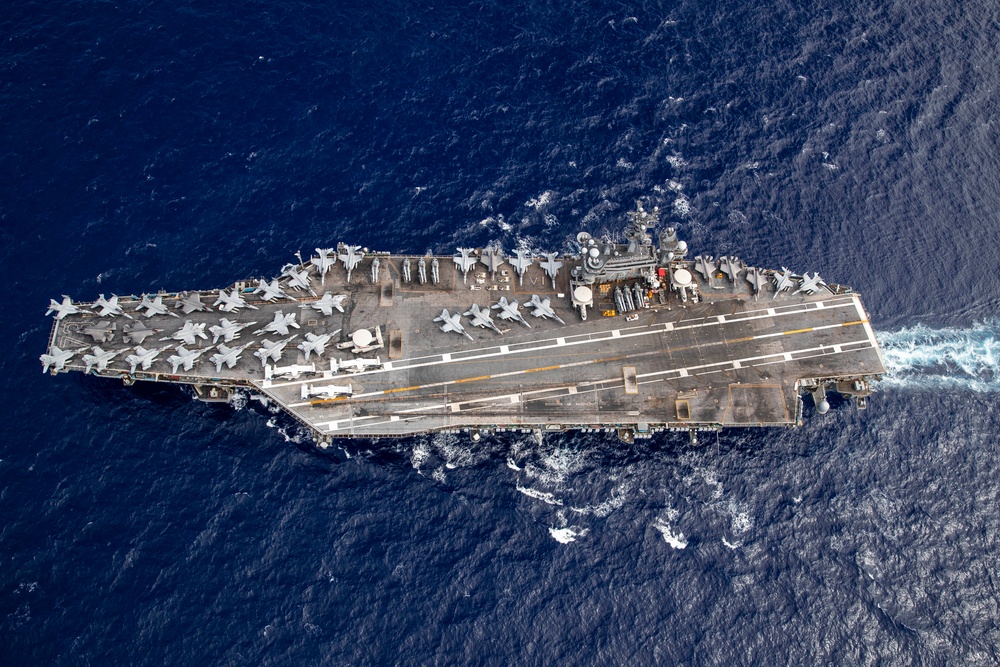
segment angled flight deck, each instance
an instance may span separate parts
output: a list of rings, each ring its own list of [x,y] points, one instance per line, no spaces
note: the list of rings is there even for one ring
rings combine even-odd
[[[318,252],[310,261],[285,267],[279,279],[240,282],[220,290],[104,298],[92,303],[52,300],[54,324],[42,367],[53,372],[79,370],[132,383],[138,380],[191,384],[205,400],[225,400],[232,387],[249,387],[273,399],[324,443],[334,438],[402,436],[438,430],[469,430],[475,434],[508,429],[613,431],[626,440],[664,429],[700,430],[737,426],[795,426],[801,419],[802,393],[810,393],[819,413],[829,410],[826,391],[840,392],[864,409],[873,382],[885,372],[880,350],[859,296],[843,286],[826,284],[819,276],[747,267],[738,257],[687,257],[687,248],[670,227],[661,232],[657,248],[646,232],[658,217],[640,208],[630,215],[625,244],[578,235],[578,253],[563,256],[460,249],[455,257],[394,256],[344,244]]]

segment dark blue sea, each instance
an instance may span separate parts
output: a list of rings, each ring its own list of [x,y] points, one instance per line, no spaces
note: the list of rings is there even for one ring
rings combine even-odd
[[[1000,661],[1000,176],[1000,6],[995,2],[712,2],[262,2],[22,1],[0,12],[0,415],[0,665],[993,665]],[[591,434],[490,436],[477,444],[458,434],[357,442],[321,451],[292,421],[245,394],[230,405],[204,405],[183,389],[39,372],[52,319],[42,315],[51,297],[221,287],[243,277],[274,274],[296,252],[345,241],[392,251],[452,253],[455,245],[564,250],[577,231],[616,231],[639,198],[661,209],[695,253],[737,254],[754,265],[814,272],[861,292],[892,369],[864,412],[843,401],[794,430],[728,430],[692,446],[684,434],[664,434],[631,446]]]

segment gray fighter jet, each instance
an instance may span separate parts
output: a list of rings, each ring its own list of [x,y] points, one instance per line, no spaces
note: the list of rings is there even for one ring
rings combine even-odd
[[[282,352],[287,344],[297,337],[297,333],[291,336],[280,341],[274,342],[266,339],[260,342],[262,346],[258,351],[253,354],[260,359],[262,366],[267,364],[268,358],[275,362],[280,361]]]
[[[746,277],[747,281],[751,284],[755,296],[758,295],[766,282],[766,278],[761,269],[755,267],[747,270]]]
[[[329,292],[325,292],[323,296],[320,300],[300,306],[300,308],[312,308],[322,313],[326,316],[331,316],[334,308],[343,313],[344,311],[344,303],[347,299],[347,295],[338,295],[334,296]]]
[[[819,276],[818,272],[814,272],[812,277],[809,276],[807,271],[803,276],[800,286],[794,293],[795,294],[802,292],[809,294],[814,294],[827,284]]]
[[[735,284],[741,271],[743,270],[744,266],[742,262],[737,257],[731,256],[723,256],[720,261],[720,269],[729,277],[731,282]]]
[[[141,321],[137,321],[131,325],[126,325],[123,329],[125,342],[139,345],[149,336],[164,331],[161,329],[155,329],[149,327]]]
[[[56,319],[61,320],[68,315],[72,314],[76,314],[80,312],[80,308],[76,305],[72,303],[72,299],[68,295],[64,295],[61,303],[56,302],[54,299],[50,299],[50,303],[45,315],[47,316],[55,312]]]
[[[237,312],[242,308],[259,309],[247,303],[243,297],[239,294],[238,290],[234,288],[231,293],[220,289],[218,297],[213,305],[219,306],[219,310],[223,312]]]
[[[157,356],[168,348],[159,348],[148,350],[140,346],[136,346],[134,354],[126,356],[125,361],[130,364],[130,372],[134,373],[137,367],[141,365],[143,371],[148,370]]]
[[[284,298],[296,301],[298,300],[286,294],[281,287],[279,282],[276,278],[270,282],[260,279],[257,286],[252,293],[257,294],[262,294],[261,299],[266,302],[271,302],[279,298]]]
[[[317,335],[310,332],[305,334],[305,341],[301,342],[297,347],[305,354],[306,361],[308,361],[311,353],[315,353],[321,357],[325,352],[325,348],[334,334],[325,334]]]
[[[418,280],[421,285],[425,284],[427,280],[426,269],[426,259],[422,257],[418,261]]]
[[[289,332],[289,327],[300,328],[299,324],[296,323],[296,313],[291,313],[286,315],[281,311],[277,311],[274,316],[273,320],[262,328],[254,332],[255,335],[271,332],[286,336]]]
[[[107,321],[103,321],[96,324],[85,326],[81,332],[85,335],[89,335],[96,343],[109,342],[113,339],[117,324]]]
[[[515,250],[516,257],[511,259],[510,262],[517,272],[519,276],[519,284],[523,284],[523,276],[527,269],[533,264],[534,260],[533,258],[529,257],[527,251],[523,250]]]
[[[490,314],[489,309],[481,309],[477,304],[473,304],[470,309],[463,314],[472,318],[472,325],[484,328],[489,328],[499,334],[503,333],[494,323]]]
[[[118,315],[122,315],[130,319],[134,319],[123,311],[122,307],[119,303],[119,297],[113,294],[111,299],[105,299],[104,295],[101,293],[91,308],[101,317],[113,317]]]
[[[214,325],[208,328],[213,335],[213,344],[217,343],[221,336],[227,344],[240,336],[240,331],[248,327],[256,324],[256,322],[248,322],[240,324],[231,321],[226,318],[222,318],[220,325]]]
[[[538,295],[532,295],[531,300],[525,304],[533,308],[532,314],[536,317],[549,318],[554,319],[561,324],[566,324],[555,312],[551,306],[549,298],[540,299]]]
[[[190,371],[197,360],[203,354],[211,348],[196,349],[194,350],[188,350],[182,345],[176,347],[177,354],[169,356],[167,360],[172,366],[172,373],[176,374],[178,371],[178,367],[183,366],[184,371]]]
[[[563,266],[563,262],[555,260],[557,253],[544,253],[545,260],[541,262],[541,266],[546,273],[552,280],[553,289],[556,289],[556,280],[559,269]]]
[[[191,320],[187,320],[182,328],[167,338],[160,340],[177,340],[192,345],[196,344],[196,337],[207,340],[208,337],[204,331],[207,324],[203,323],[194,324]]]
[[[216,365],[217,373],[221,371],[223,363],[229,368],[233,368],[238,361],[241,355],[247,348],[253,344],[253,340],[243,345],[233,348],[228,347],[224,343],[217,346],[217,353],[210,356],[209,361]]]
[[[65,351],[53,345],[48,353],[40,355],[39,359],[43,366],[43,372],[49,372],[51,368],[55,373],[63,370],[67,361],[77,354],[77,351],[67,350]]]
[[[434,257],[431,263],[431,277],[432,283],[436,285],[440,283],[439,264],[438,258]]]
[[[706,281],[710,281],[710,277],[716,272],[717,266],[712,255],[704,256],[700,255],[695,258],[695,270],[703,276]]]
[[[344,245],[344,251],[337,256],[344,265],[347,272],[347,280],[350,281],[352,272],[364,257],[364,253],[360,252],[361,246]]]
[[[325,283],[325,277],[330,268],[336,263],[335,248],[329,248],[325,249],[315,248],[318,256],[310,259],[312,265],[316,266],[321,276],[321,284]]]
[[[505,256],[502,250],[496,250],[492,248],[486,248],[482,253],[480,260],[488,269],[494,279],[497,270],[506,260]]]
[[[179,297],[179,301],[175,307],[183,310],[184,314],[190,314],[197,311],[206,311],[210,310],[209,306],[202,301],[199,293],[192,292]]]
[[[442,322],[441,331],[446,332],[454,332],[463,335],[470,340],[475,340],[465,330],[461,322],[461,316],[457,313],[452,316],[447,309],[443,309],[440,315],[432,320],[436,322]]]
[[[782,266],[782,273],[774,273],[775,289],[775,295],[771,298],[776,298],[781,292],[792,287],[793,285],[793,276],[790,270]]]
[[[453,261],[457,264],[459,268],[463,273],[463,282],[467,282],[467,275],[469,270],[475,265],[477,260],[470,256],[474,249],[466,248],[458,248],[459,256],[453,257]]]
[[[157,295],[154,299],[150,299],[149,296],[144,294],[141,299],[141,303],[136,307],[136,312],[140,312],[142,309],[146,309],[145,317],[151,317],[154,315],[170,315],[176,317],[180,317],[175,313],[170,312],[166,306],[162,303],[163,295]]]
[[[412,282],[411,267],[411,262],[410,258],[405,258],[402,263],[402,271],[403,281],[407,283]]]
[[[95,365],[98,371],[103,371],[113,359],[127,349],[105,351],[101,348],[96,346],[92,348],[92,353],[83,356],[83,360],[86,366],[85,373],[89,373]]]
[[[313,296],[317,296],[315,292],[312,288],[307,271],[301,271],[297,270],[297,266],[293,264],[288,264],[283,269],[282,276],[288,278],[288,287],[306,291]]]
[[[525,326],[531,329],[531,325],[520,315],[518,301],[515,299],[509,302],[506,297],[500,297],[498,303],[490,307],[499,311],[498,315],[501,319],[517,321],[521,323]]]

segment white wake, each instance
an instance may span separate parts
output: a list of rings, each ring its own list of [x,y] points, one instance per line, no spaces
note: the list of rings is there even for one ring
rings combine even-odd
[[[887,370],[882,386],[920,389],[957,388],[979,392],[1000,391],[1000,322],[990,321],[967,328],[934,328],[918,325],[895,332],[882,332],[876,334],[882,348]]]

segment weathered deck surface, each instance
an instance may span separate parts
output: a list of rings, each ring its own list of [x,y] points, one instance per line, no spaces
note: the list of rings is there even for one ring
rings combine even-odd
[[[354,270],[350,285],[342,266],[333,268],[322,284],[314,269],[311,274],[315,292],[348,293],[346,312],[325,316],[305,306],[315,297],[289,290],[300,300],[268,303],[246,296],[258,309],[235,313],[199,312],[177,318],[161,315],[140,319],[164,331],[146,340],[144,348],[170,346],[148,371],[131,374],[123,352],[99,375],[211,385],[251,385],[271,397],[322,436],[385,436],[455,428],[629,428],[793,425],[796,421],[800,380],[877,376],[885,371],[875,338],[858,295],[822,292],[814,296],[784,292],[773,299],[773,286],[752,298],[747,282],[713,276],[708,283],[698,276],[702,302],[682,304],[672,295],[665,304],[636,311],[639,320],[602,316],[602,311],[615,308],[609,294],[595,288],[595,308],[585,322],[569,304],[568,262],[554,288],[537,264],[528,269],[521,286],[515,272],[505,265],[494,280],[477,265],[465,284],[450,257],[440,258],[440,285],[403,283],[400,257],[381,257],[379,284],[371,284],[369,256]],[[254,322],[234,344],[254,342],[235,367],[217,372],[206,351],[190,372],[171,373],[166,359],[178,341],[162,341],[189,320],[214,325],[224,316],[235,322]],[[253,355],[259,339],[278,340],[284,336],[252,335],[279,311],[298,313],[298,338],[290,343],[277,366],[308,363],[296,346],[307,332],[319,334],[342,330],[316,365],[317,374],[267,381],[260,361]],[[548,296],[566,324],[535,318],[522,306],[521,312],[533,328],[493,318],[505,335],[472,327],[468,317],[461,320],[474,340],[441,331],[433,320],[443,308],[464,313],[474,302],[487,309],[501,295],[527,302],[533,294]],[[356,329],[380,327],[387,347],[361,356],[380,359],[384,366],[358,373],[330,372],[330,360],[355,358],[350,352],[333,347]],[[100,319],[94,314],[77,314],[56,323],[50,343],[64,349],[126,348],[120,332],[128,320],[114,317],[119,332],[110,343],[95,343],[80,330]],[[332,400],[302,399],[302,385],[352,385],[354,396]],[[83,370],[82,351],[65,366],[69,370]],[[122,300],[126,312],[133,315],[137,301]],[[215,291],[202,293],[207,304],[215,301]],[[210,339],[189,347],[213,347]],[[174,313],[174,297],[163,298]],[[418,258],[411,258],[414,280]]]

